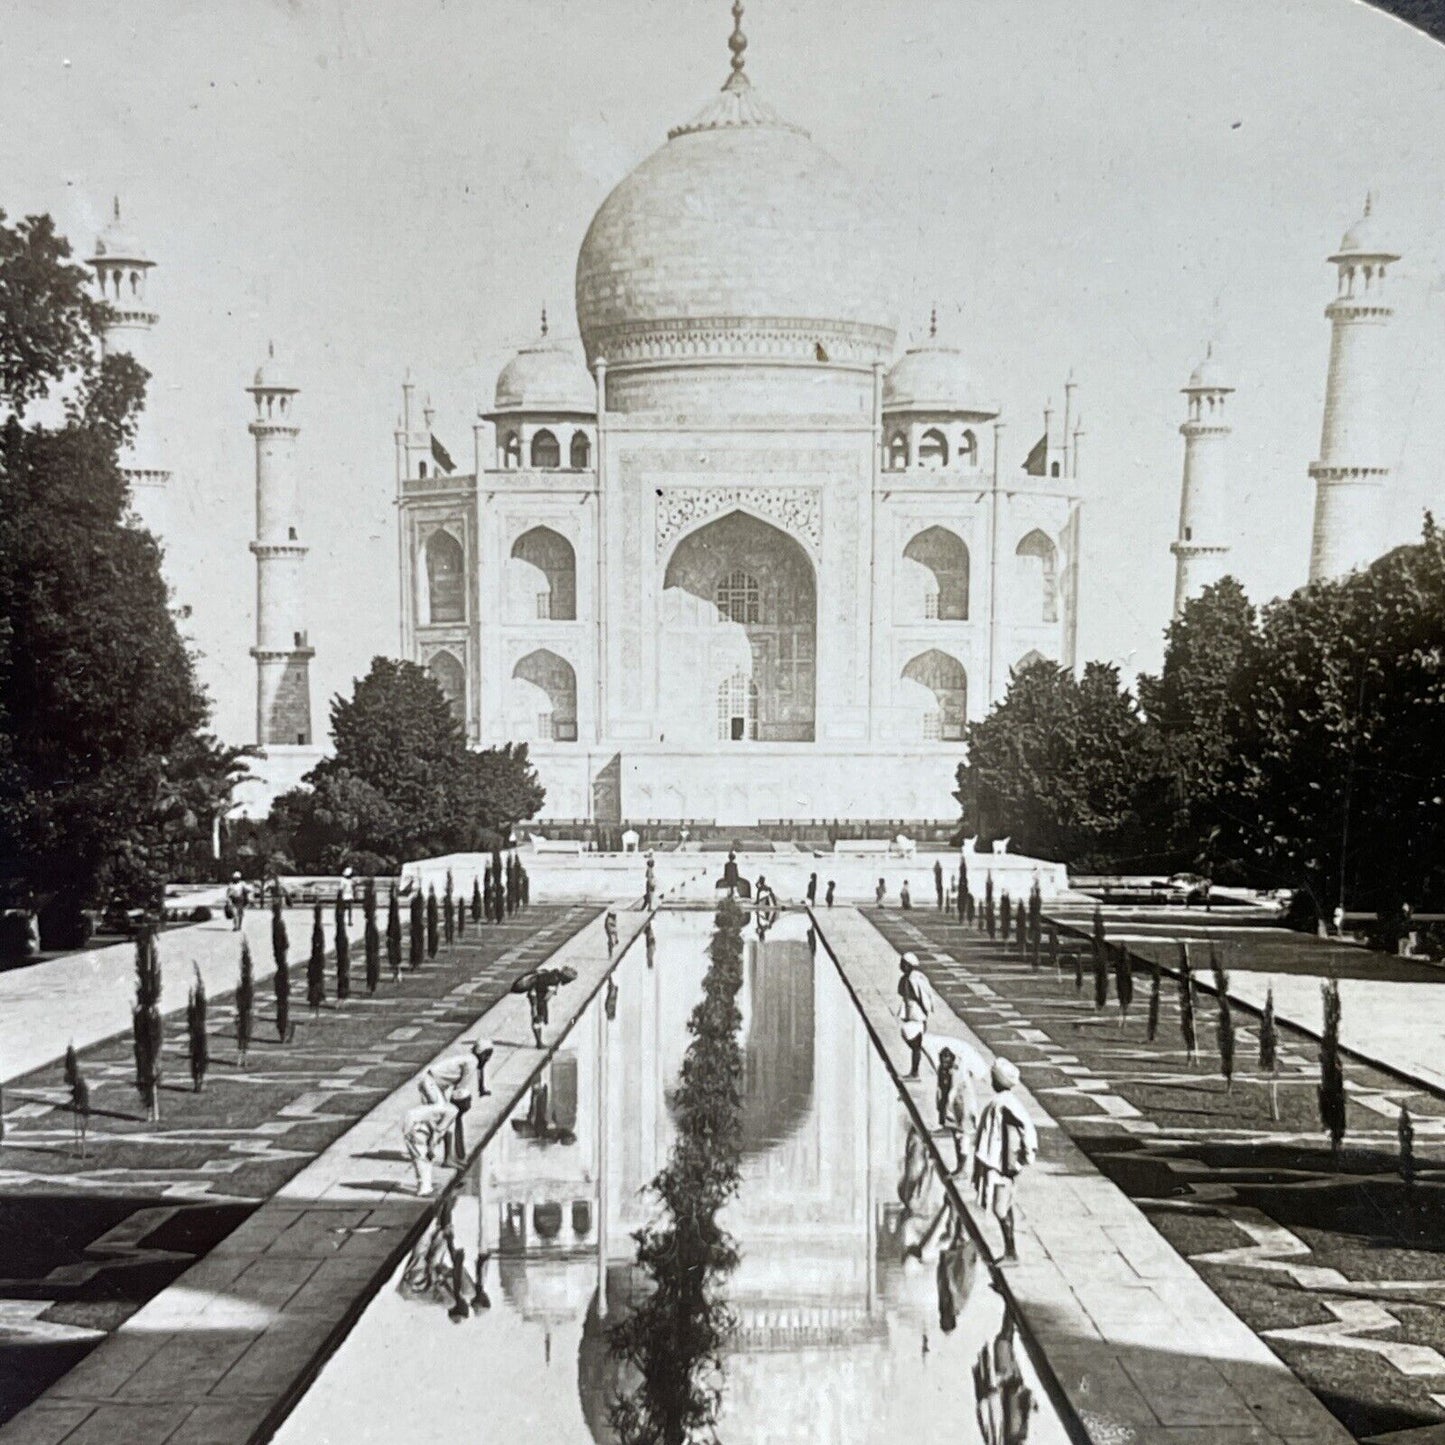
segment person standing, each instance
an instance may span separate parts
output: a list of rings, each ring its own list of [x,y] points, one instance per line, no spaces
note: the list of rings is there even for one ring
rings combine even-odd
[[[835,891],[835,885],[834,880],[830,879],[826,885],[825,898],[825,906],[831,909],[834,905]]]
[[[619,933],[616,912],[609,909],[605,915],[604,926],[609,958],[615,953],[619,939]]]
[[[954,1175],[960,1175],[964,1172],[967,1153],[971,1150],[978,1119],[978,1109],[969,1072],[962,1067],[954,1050],[946,1046],[940,1049],[938,1057],[936,1098],[938,1126],[951,1137],[955,1156]]]
[[[403,1121],[403,1144],[415,1174],[417,1196],[422,1197],[430,1195],[433,1187],[432,1169],[439,1148],[443,1147],[457,1116],[457,1109],[449,1103],[424,1103],[407,1111]]]
[[[353,869],[349,866],[342,870],[339,888],[339,899],[340,905],[338,912],[347,927],[351,927],[354,898],[353,893]]]
[[[550,998],[556,991],[556,984],[544,973],[534,980],[527,992],[530,1009],[531,1024],[535,1046],[540,1050],[543,1046],[543,1029],[549,1022],[549,1011],[548,1006]]]
[[[1034,1125],[1014,1091],[1020,1078],[1018,1067],[1004,1057],[997,1057],[991,1069],[993,1093],[980,1114],[974,1145],[974,1183],[979,1204],[999,1221],[1004,1240],[1006,1260],[1017,1260],[1015,1207],[1017,1179],[1038,1155],[1038,1136]]]
[[[239,872],[233,872],[232,879],[226,890],[226,898],[227,910],[232,920],[234,932],[242,930],[244,914],[249,900],[247,887]]]
[[[910,1080],[918,1080],[927,1025],[933,1006],[931,990],[914,953],[906,952],[900,957],[900,973],[898,991],[901,1007],[901,1034],[910,1051],[910,1071],[906,1077]]]
[[[723,872],[723,886],[727,888],[730,896],[734,896],[738,890],[740,881],[740,875],[735,851],[730,850]]]
[[[900,908],[904,910],[911,910],[911,893],[908,881],[904,880],[900,892]]]
[[[818,880],[816,872],[811,872],[809,878],[806,890],[806,900],[807,904],[810,908],[816,905]]]
[[[882,909],[886,893],[886,884],[884,879],[879,877],[875,892],[875,903],[878,908]]]

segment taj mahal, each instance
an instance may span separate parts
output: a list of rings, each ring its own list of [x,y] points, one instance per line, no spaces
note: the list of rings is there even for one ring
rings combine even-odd
[[[900,357],[876,225],[843,169],[753,89],[740,25],[732,36],[732,70],[720,94],[615,188],[590,223],[575,266],[581,353],[547,330],[508,361],[475,428],[475,465],[463,475],[432,442],[432,416],[407,387],[396,442],[404,654],[431,669],[477,744],[527,739],[554,818],[704,818],[743,824],[782,818],[948,816],[961,730],[1004,694],[1012,668],[1039,657],[1074,664],[1081,435],[1073,394],[1022,461],[1009,451],[999,409],[959,352],[936,334]]]

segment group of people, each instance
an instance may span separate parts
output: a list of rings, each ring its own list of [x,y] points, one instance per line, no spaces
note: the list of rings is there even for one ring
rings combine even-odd
[[[1005,1259],[1016,1260],[1016,1187],[1018,1178],[1038,1155],[1038,1135],[1032,1120],[1014,1091],[1021,1077],[1015,1063],[999,1055],[987,1069],[978,1053],[962,1041],[951,1040],[937,1049],[935,1104],[938,1129],[952,1142],[955,1175],[963,1175],[971,1163],[973,1187],[979,1204],[998,1220],[1003,1237]],[[930,1018],[937,1005],[915,953],[901,955],[898,985],[900,1031],[911,1056],[907,1081],[920,1080]],[[986,1077],[992,1093],[980,1109],[974,1089],[974,1080]]]

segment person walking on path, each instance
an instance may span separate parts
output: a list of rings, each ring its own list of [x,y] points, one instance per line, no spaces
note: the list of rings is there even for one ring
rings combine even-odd
[[[444,1163],[462,1166],[466,1157],[464,1117],[479,1097],[487,1096],[490,1092],[485,1085],[484,1076],[486,1063],[492,1055],[494,1047],[490,1039],[478,1038],[471,1041],[466,1052],[451,1056],[430,1067],[423,1073],[419,1087],[423,1102],[429,1104],[449,1103],[457,1109],[457,1116]]]
[[[615,953],[619,939],[619,933],[616,912],[609,909],[605,915],[604,926],[609,958]]]
[[[933,869],[937,906],[941,911],[945,906],[945,892],[943,868],[940,861],[935,859]]]
[[[933,1001],[930,987],[920,968],[916,954],[907,951],[900,958],[900,975],[898,985],[901,1033],[910,1050],[910,1071],[906,1077],[910,1080],[918,1080],[928,1020],[933,1008]]]
[[[955,1156],[954,1176],[964,1174],[967,1154],[971,1151],[978,1120],[978,1108],[969,1071],[962,1066],[954,1050],[946,1046],[940,1049],[938,1057],[936,1098],[938,1127],[951,1137]]]
[[[911,900],[911,893],[908,881],[904,880],[900,892],[900,908],[904,910],[911,910],[912,905]]]
[[[835,891],[835,883],[831,878],[826,885],[825,898],[825,906],[831,909],[834,905]]]
[[[818,880],[816,872],[811,872],[809,878],[806,890],[806,899],[807,905],[811,908],[816,904]]]
[[[407,1111],[402,1129],[404,1147],[415,1174],[417,1197],[429,1196],[432,1192],[432,1167],[439,1149],[443,1148],[457,1117],[457,1109],[452,1104],[444,1103],[423,1103]]]
[[[1038,1136],[1034,1125],[1013,1090],[1020,1079],[1018,1067],[1004,1057],[997,1057],[991,1071],[993,1094],[980,1113],[974,1144],[974,1183],[979,1205],[998,1219],[1003,1234],[1005,1260],[1017,1260],[1015,1208],[1017,1179],[1038,1155]]]
[[[877,884],[875,892],[875,902],[877,907],[882,909],[886,895],[886,883],[884,879],[880,877]]]
[[[231,881],[226,890],[225,898],[228,912],[233,924],[233,931],[241,931],[245,912],[249,899],[248,889],[239,872],[233,872]]]

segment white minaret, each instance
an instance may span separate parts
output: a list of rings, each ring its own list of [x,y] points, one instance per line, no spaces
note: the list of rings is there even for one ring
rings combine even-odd
[[[254,398],[255,416],[248,428],[255,440],[257,537],[250,545],[257,562],[257,644],[251,651],[257,666],[257,744],[263,747],[313,745],[308,664],[315,651],[309,644],[304,619],[304,560],[308,549],[298,541],[297,525],[298,501],[295,456],[298,431],[294,411],[298,388],[287,381],[270,348],[267,360],[259,367],[249,391]]]
[[[131,490],[132,507],[143,525],[161,541],[166,540],[168,491],[171,474],[163,465],[163,449],[155,419],[156,387],[152,340],[158,316],[147,304],[147,276],[155,265],[139,242],[122,230],[118,197],[114,200],[112,219],[97,240],[89,265],[94,269],[97,293],[107,307],[102,342],[105,354],[128,354],[152,375],[145,412],[141,415],[134,441],[125,448],[119,460]]]
[[[1232,431],[1226,415],[1226,401],[1234,390],[1213,358],[1211,344],[1183,390],[1189,414],[1180,429],[1185,445],[1178,534],[1170,549],[1177,561],[1173,614],[1177,618],[1188,600],[1225,575],[1229,565],[1232,504],[1226,461],[1227,439]]]
[[[1338,292],[1325,313],[1333,326],[1319,459],[1309,467],[1317,487],[1309,572],[1310,583],[1336,578],[1369,564],[1379,555],[1384,495],[1390,472],[1380,428],[1379,392],[1387,373],[1388,322],[1393,314],[1386,295],[1386,271],[1400,257],[1382,242],[1373,214],[1373,197],[1367,197],[1363,218],[1345,233],[1338,252],[1328,259],[1338,268]]]

